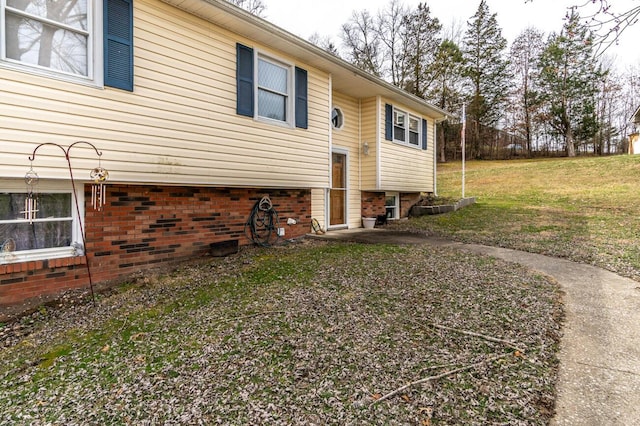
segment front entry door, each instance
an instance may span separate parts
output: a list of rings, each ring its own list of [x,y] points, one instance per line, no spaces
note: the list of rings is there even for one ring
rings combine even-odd
[[[342,225],[346,224],[346,194],[347,190],[346,185],[346,154],[332,153],[332,186],[330,190],[330,225]]]

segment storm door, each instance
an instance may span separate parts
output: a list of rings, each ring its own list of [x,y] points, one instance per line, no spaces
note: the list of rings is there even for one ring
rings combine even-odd
[[[347,181],[346,177],[347,173],[347,155],[333,152],[332,157],[332,186],[330,190],[330,226],[345,225],[346,223],[346,210],[347,188]]]

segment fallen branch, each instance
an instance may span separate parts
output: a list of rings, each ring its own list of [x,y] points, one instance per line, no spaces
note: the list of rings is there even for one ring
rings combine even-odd
[[[231,322],[239,320],[248,319],[256,317],[265,315],[278,314],[283,314],[287,312],[283,310],[279,310],[281,311],[268,311],[260,312],[243,316],[230,318],[223,318],[216,321],[216,322],[223,323]]]
[[[436,380],[461,372],[469,370],[490,362],[491,362],[514,355],[510,353],[495,356],[473,364],[439,374],[434,376],[430,376],[407,384],[393,391],[386,394],[372,402],[369,406],[372,406],[392,397],[411,387],[431,381]]]
[[[522,353],[526,353],[524,349],[519,347],[514,343],[510,341],[494,337],[470,331],[458,329],[437,324],[433,323],[427,323],[432,327],[444,330],[451,331],[458,333],[475,337],[481,338],[485,340],[497,343],[501,343],[506,345]]]

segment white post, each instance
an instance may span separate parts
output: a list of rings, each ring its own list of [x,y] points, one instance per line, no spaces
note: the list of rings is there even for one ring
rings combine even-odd
[[[466,145],[465,141],[466,125],[466,118],[465,105],[463,102],[462,109],[462,121],[461,138],[462,160],[462,198],[465,199],[465,157]]]

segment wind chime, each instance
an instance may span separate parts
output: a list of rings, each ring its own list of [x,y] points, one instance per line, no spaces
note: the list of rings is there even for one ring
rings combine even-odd
[[[38,196],[37,189],[39,178],[37,174],[33,169],[32,164],[31,165],[30,170],[26,173],[25,178],[25,182],[27,186],[27,194],[25,200],[24,211],[20,212],[24,215],[24,219],[29,221],[31,225],[36,218],[38,210]]]
[[[109,174],[107,170],[101,167],[100,158],[99,161],[99,166],[90,171],[90,177],[94,182],[92,185],[92,205],[95,210],[100,211],[106,202],[106,192],[105,183],[109,176]]]

